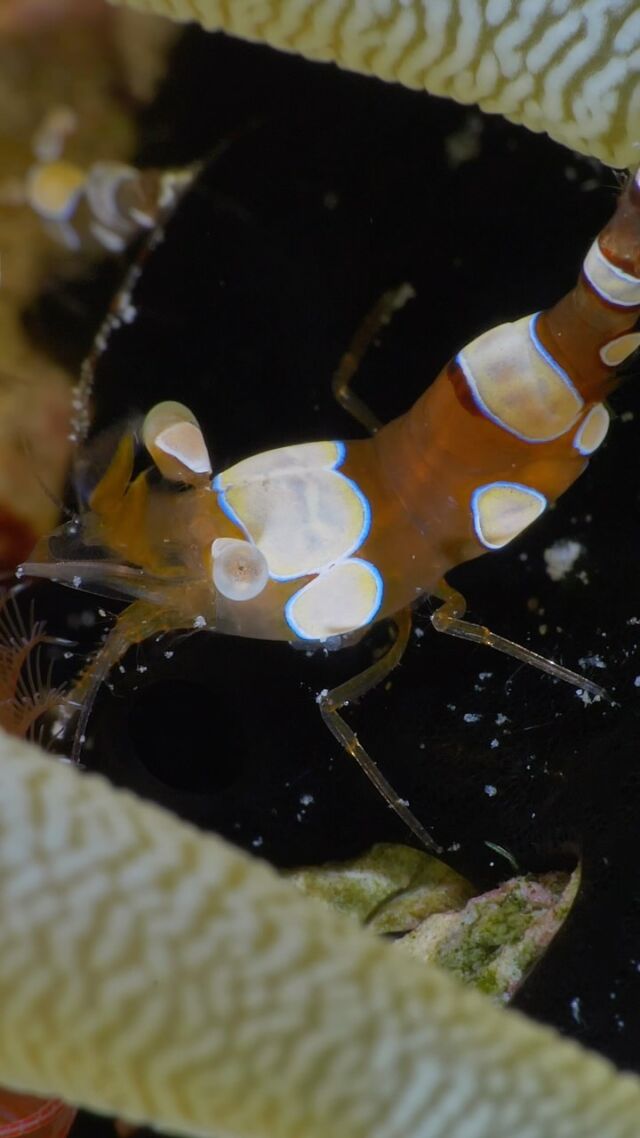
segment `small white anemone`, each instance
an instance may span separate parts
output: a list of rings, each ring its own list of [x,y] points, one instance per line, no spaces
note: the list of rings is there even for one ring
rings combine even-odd
[[[247,541],[229,538],[218,538],[212,544],[213,568],[213,581],[217,591],[230,600],[243,601],[252,599],[260,594],[265,587],[269,578],[269,572],[266,558],[256,546]]]

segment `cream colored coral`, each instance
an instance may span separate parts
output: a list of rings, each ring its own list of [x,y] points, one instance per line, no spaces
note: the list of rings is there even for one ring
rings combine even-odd
[[[82,775],[22,743],[0,735],[0,1081],[42,1092],[55,1092],[86,1105],[188,1134],[254,1138],[524,1138],[631,1138],[639,1133],[640,1082],[513,1013],[500,1012],[438,971],[401,957],[347,920],[302,896],[265,866],[91,775]]]
[[[184,20],[199,20],[208,29],[218,28],[317,60],[331,60],[350,69],[450,97],[464,103],[477,103],[486,111],[497,112],[536,131],[544,131],[572,148],[617,166],[636,165],[640,156],[640,11],[636,0],[123,0],[138,9]]]

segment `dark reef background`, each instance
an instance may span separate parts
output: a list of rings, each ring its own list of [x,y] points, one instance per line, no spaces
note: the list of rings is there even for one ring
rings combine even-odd
[[[140,162],[165,166],[214,155],[166,229],[131,298],[138,316],[113,334],[97,370],[96,429],[168,397],[192,405],[205,428],[217,469],[257,450],[297,441],[358,435],[360,431],[331,399],[330,376],[361,319],[384,290],[408,280],[417,292],[364,359],[357,388],[385,420],[405,410],[453,353],[484,329],[550,304],[571,287],[586,249],[613,209],[617,186],[615,174],[540,137],[470,109],[216,36],[191,31],[180,41],[166,85],[141,124]],[[484,889],[511,875],[511,865],[487,843],[510,850],[522,871],[569,867],[582,857],[583,881],[577,904],[546,957],[521,990],[515,1004],[628,1066],[640,1069],[640,881],[638,868],[640,652],[639,376],[632,363],[629,380],[612,400],[618,417],[588,472],[535,527],[509,549],[466,566],[454,575],[475,619],[604,683],[617,703],[586,706],[572,689],[489,651],[439,636],[430,629],[428,602],[417,611],[411,646],[387,688],[374,691],[347,715],[388,777],[445,849],[448,862]],[[412,840],[321,723],[314,696],[360,670],[370,660],[370,642],[328,657],[274,645],[192,633],[133,651],[95,704],[86,764],[283,867],[345,858],[380,840]],[[53,289],[29,317],[33,328],[76,365],[115,278],[113,265],[88,280]],[[104,625],[99,601],[45,585],[37,596],[38,614],[89,644]],[[570,538],[584,547],[573,573],[556,583],[546,573],[543,553],[555,540]]]

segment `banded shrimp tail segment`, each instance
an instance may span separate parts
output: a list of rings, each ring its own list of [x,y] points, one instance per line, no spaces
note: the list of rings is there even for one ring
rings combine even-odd
[[[593,242],[585,256],[579,278],[574,289],[556,305],[541,314],[537,327],[540,340],[562,367],[566,369],[582,398],[589,404],[603,400],[616,385],[618,370],[640,346],[640,332],[635,328],[640,312],[640,170],[636,170],[622,190],[613,216]]]

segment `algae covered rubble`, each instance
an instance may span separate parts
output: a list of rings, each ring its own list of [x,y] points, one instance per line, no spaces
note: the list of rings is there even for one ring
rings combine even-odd
[[[507,1003],[536,963],[540,959],[569,912],[578,889],[579,871],[515,876],[494,889],[476,896],[470,883],[439,860],[423,852],[387,842],[350,861],[294,871],[290,876],[301,892],[318,898],[331,907],[348,914],[380,934],[395,934],[397,950],[424,961],[437,964],[500,1003]]]

